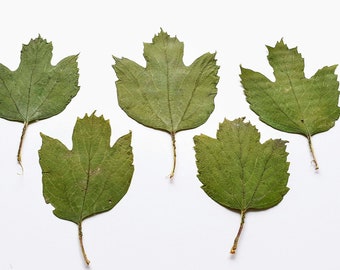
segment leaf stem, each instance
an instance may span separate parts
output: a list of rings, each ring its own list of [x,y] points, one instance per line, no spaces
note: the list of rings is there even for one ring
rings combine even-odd
[[[24,122],[24,124],[21,136],[18,150],[17,155],[17,161],[21,168],[23,169],[21,155],[23,143],[26,132],[28,126],[28,122]]]
[[[87,265],[91,264],[90,263],[90,261],[87,257],[84,246],[83,241],[82,225],[81,221],[78,225],[78,233],[82,254]]]
[[[315,169],[316,170],[320,169],[319,168],[319,167],[316,157],[312,143],[312,136],[310,135],[307,136],[308,142],[308,143],[312,157],[313,158],[312,162],[314,163]]]
[[[173,165],[172,170],[169,177],[171,178],[169,179],[173,179],[175,173],[176,163],[176,155],[177,157],[176,150],[176,145],[175,132],[172,132],[170,133],[172,141],[173,157]]]
[[[236,253],[237,245],[238,247],[238,242],[244,226],[245,216],[246,210],[241,210],[241,220],[238,232],[236,236],[232,247],[230,251],[231,254],[235,254]]]

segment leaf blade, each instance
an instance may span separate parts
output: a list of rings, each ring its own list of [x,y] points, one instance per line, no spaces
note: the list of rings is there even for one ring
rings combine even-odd
[[[107,211],[113,208],[125,194],[130,184],[133,172],[132,160],[131,133],[125,135],[118,139],[114,145],[110,148],[109,141],[111,130],[108,123],[102,118],[98,118],[93,115],[89,117],[87,115],[82,119],[78,119],[74,129],[73,138],[73,149],[69,150],[59,141],[42,134],[43,143],[41,149],[39,150],[40,162],[43,172],[44,196],[47,202],[52,204],[58,212],[62,212],[66,209],[76,209],[74,217],[58,215],[58,217],[72,221],[77,224],[82,220],[96,213]],[[60,202],[57,198],[53,198],[52,194],[58,194],[66,197]],[[54,190],[56,179],[59,179],[57,184],[63,184],[59,190]],[[75,205],[71,204],[64,206],[66,200],[72,198]],[[116,193],[110,185],[117,187],[121,193],[116,196]],[[98,194],[106,198],[98,201]],[[69,190],[73,193],[70,194],[64,192]]]

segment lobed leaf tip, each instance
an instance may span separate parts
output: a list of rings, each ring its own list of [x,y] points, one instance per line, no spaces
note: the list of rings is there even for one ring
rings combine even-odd
[[[224,118],[224,122],[235,122],[236,124],[236,122],[240,123],[245,121],[246,117],[244,115],[243,117],[239,117],[233,120],[229,120],[226,118]],[[250,121],[246,122],[249,123],[249,122]]]
[[[157,34],[155,34],[153,39],[152,40],[154,44],[155,42],[158,38],[167,39],[165,40],[170,39],[170,40],[172,39],[176,41],[178,41],[176,34],[174,37],[171,37],[167,32],[162,29],[164,28],[160,28],[160,32]]]
[[[86,119],[96,119],[94,118],[100,119],[104,121],[109,123],[110,122],[109,119],[105,119],[103,114],[102,114],[98,116],[96,116],[96,112],[98,111],[94,110],[90,115],[87,113],[85,114],[84,118],[79,118],[79,117],[76,119],[81,120],[88,118]]]
[[[327,67],[334,73],[338,66],[338,64],[335,64]],[[336,74],[334,74],[336,77],[337,79],[338,75]]]
[[[77,117],[78,119],[82,119],[89,118],[95,115],[96,111],[95,109],[90,115],[87,113],[86,112],[83,118]]]
[[[32,37],[30,41],[32,42],[36,41],[41,43],[45,42],[44,43],[48,44],[52,44],[52,42],[48,42],[47,39],[43,38],[40,33],[39,33],[37,38],[33,39]]]
[[[269,52],[270,52],[276,48],[279,47],[287,47],[287,46],[284,42],[283,38],[280,39],[280,40],[275,43],[275,46],[265,45],[265,46]]]
[[[114,65],[118,64],[116,63],[122,61],[123,60],[128,59],[124,57],[120,57],[113,55],[112,56],[113,60],[114,58],[115,64]]]
[[[170,36],[166,31],[165,32],[161,26],[160,28],[160,32],[158,33],[159,37],[161,35],[167,36],[165,37],[170,37]]]
[[[211,53],[209,51],[208,54],[210,54],[213,59],[214,63],[216,63],[218,61],[216,57],[217,53],[217,51],[215,51]],[[221,67],[217,65],[216,66],[218,70],[219,68]]]

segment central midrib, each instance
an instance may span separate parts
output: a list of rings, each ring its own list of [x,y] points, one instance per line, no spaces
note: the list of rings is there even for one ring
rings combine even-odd
[[[91,143],[89,148],[88,155],[88,164],[86,174],[86,183],[84,193],[83,200],[80,213],[79,222],[80,223],[81,223],[84,217],[83,216],[84,208],[87,195],[90,179],[91,160],[91,158],[92,146]]]
[[[177,130],[174,130],[174,125],[173,121],[171,105],[170,98],[170,89],[169,84],[170,86],[169,79],[169,69],[168,56],[168,52],[166,47],[165,48],[166,69],[166,83],[168,107],[170,119],[171,128],[170,132],[174,132]]]
[[[33,68],[32,67],[30,78],[28,90],[27,100],[27,104],[25,118],[26,118],[25,121],[27,122],[29,121],[28,116],[30,104],[31,98],[31,91],[33,82],[33,75],[35,71],[37,64],[37,56],[38,52],[36,50],[35,56]]]

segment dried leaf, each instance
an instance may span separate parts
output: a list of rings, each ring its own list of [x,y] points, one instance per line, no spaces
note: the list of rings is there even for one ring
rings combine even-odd
[[[260,142],[260,134],[255,127],[248,123],[244,123],[242,118],[233,121],[225,120],[220,125],[216,139],[204,135],[194,136],[196,156],[196,161],[198,169],[198,178],[203,184],[202,188],[208,196],[224,207],[240,211],[241,215],[241,220],[240,227],[231,250],[232,255],[236,251],[238,240],[241,234],[244,224],[245,214],[250,210],[260,210],[267,209],[276,205],[280,202],[289,189],[287,185],[289,175],[288,172],[289,163],[287,161],[286,142],[279,139],[273,140],[269,140],[262,144]]]
[[[195,128],[205,123],[214,109],[214,98],[217,92],[216,86],[220,77],[217,76],[218,66],[216,65],[215,54],[206,53],[197,59],[189,66],[185,66],[183,62],[183,53],[184,45],[176,38],[172,38],[166,32],[161,31],[158,35],[153,38],[153,43],[144,43],[144,55],[147,64],[145,68],[130,60],[125,58],[121,59],[114,57],[116,63],[113,67],[118,78],[116,83],[119,103],[120,107],[132,118],[138,122],[146,126],[168,132],[172,138],[174,162],[170,178],[174,176],[176,161],[176,153],[175,134],[180,131]]]
[[[53,212],[57,217],[74,222],[78,225],[79,238],[85,261],[88,265],[90,262],[86,255],[83,244],[82,231],[82,221],[87,218],[99,213],[110,210],[121,200],[128,190],[134,170],[133,165],[133,157],[131,145],[131,132],[119,138],[115,144],[110,148],[111,129],[108,121],[101,117],[97,117],[93,114],[89,118],[87,115],[82,119],[78,119],[73,132],[73,149],[69,150],[59,141],[42,134],[42,146],[39,152],[40,161],[43,177],[43,193],[46,203],[50,203],[55,208]]]
[[[307,79],[304,73],[304,60],[296,48],[289,49],[282,39],[274,48],[267,46],[269,51],[268,60],[274,70],[275,82],[273,82],[260,73],[247,69],[241,67],[241,82],[244,88],[244,91],[251,108],[260,118],[260,120],[276,129],[287,132],[300,134],[306,137],[308,141],[315,165],[316,170],[319,167],[315,156],[311,140],[312,136],[318,133],[326,131],[333,127],[340,114],[340,108],[338,107],[339,93],[338,89],[339,83],[335,74],[336,65],[328,67],[324,67],[316,72],[311,78]]]
[[[79,90],[78,81],[77,55],[68,56],[62,60],[55,66],[51,66],[52,50],[52,43],[46,43],[48,42],[40,37],[30,41],[28,45],[23,45],[21,53],[21,61],[17,70],[12,71],[0,63],[0,117],[12,121],[16,121],[24,123],[24,127],[22,133],[17,156],[18,162],[21,166],[21,149],[26,130],[29,124],[33,122],[51,117],[63,111],[67,105]]]

